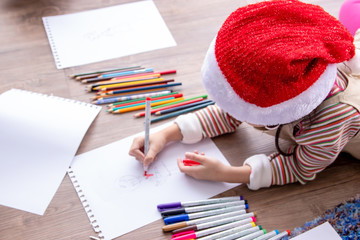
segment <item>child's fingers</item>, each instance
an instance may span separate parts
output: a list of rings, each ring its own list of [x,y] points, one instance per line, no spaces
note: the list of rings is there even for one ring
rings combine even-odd
[[[129,151],[129,155],[135,157],[137,161],[143,162],[145,157],[144,153],[143,152],[144,142],[144,138],[142,137],[138,137],[134,139]]]
[[[145,157],[143,162],[144,166],[147,166],[151,164],[154,160],[157,154],[157,152],[156,152],[151,148],[150,148],[146,156]]]
[[[205,162],[206,161],[206,157],[203,155],[195,154],[197,153],[186,152],[185,155],[186,158],[189,159],[199,162],[201,164]]]
[[[183,162],[181,158],[178,158],[177,161],[179,169],[181,172],[191,176],[193,176],[193,172],[196,171],[196,167],[198,166],[186,166]]]

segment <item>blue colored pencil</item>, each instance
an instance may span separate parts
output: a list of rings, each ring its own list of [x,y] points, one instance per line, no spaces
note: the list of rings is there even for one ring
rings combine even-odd
[[[151,123],[162,120],[176,116],[189,112],[203,108],[209,105],[211,105],[215,103],[213,102],[209,102],[207,103],[206,103],[192,107],[181,110],[164,115],[156,118],[152,118],[151,121]]]
[[[169,90],[163,90],[165,91],[158,90],[160,91],[148,92],[150,93],[133,94],[120,96],[114,97],[108,96],[110,97],[99,99],[92,102],[95,104],[101,104],[114,103],[116,102],[129,100],[136,99],[144,97],[153,96],[157,96],[165,94],[169,94],[173,91]]]
[[[132,92],[148,90],[163,88],[171,87],[176,86],[182,85],[182,83],[174,83],[170,84],[165,84],[152,86],[144,87],[132,88],[130,89],[116,90],[108,92],[104,95],[100,94],[99,96],[103,96],[115,94],[119,94],[123,93]]]
[[[97,77],[100,78],[107,78],[111,77],[111,78],[123,76],[130,75],[138,74],[142,73],[146,73],[153,72],[153,68],[147,68],[145,69],[133,70],[121,72],[112,73],[104,74]]]

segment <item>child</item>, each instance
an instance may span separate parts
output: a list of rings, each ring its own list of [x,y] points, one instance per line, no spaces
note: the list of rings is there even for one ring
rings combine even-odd
[[[342,151],[347,152],[360,160],[360,80],[352,76],[360,73],[352,71],[350,75],[337,70],[337,64],[352,59],[355,53],[355,49],[352,36],[341,23],[318,6],[307,4],[294,0],[272,0],[258,3],[241,8],[232,13],[226,20],[211,44],[204,61],[202,69],[202,80],[209,94],[216,104],[196,112],[179,116],[171,126],[150,136],[150,148],[146,157],[141,150],[144,143],[144,137],[139,137],[134,140],[129,153],[145,165],[149,165],[169,141],[180,141],[187,143],[194,143],[206,138],[232,132],[244,121],[274,136],[278,151],[269,156],[258,154],[246,159],[242,167],[226,166],[210,156],[187,152],[184,157],[197,161],[201,165],[185,166],[179,158],[178,165],[181,171],[197,179],[230,182],[247,183],[249,188],[253,190],[268,186],[297,182],[304,184],[308,181],[313,180],[315,176],[333,162]],[[278,145],[278,137],[289,140],[294,144],[284,152]]]

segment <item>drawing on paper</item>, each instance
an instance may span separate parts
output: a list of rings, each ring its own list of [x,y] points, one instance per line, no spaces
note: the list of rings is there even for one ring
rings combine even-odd
[[[168,178],[172,176],[173,172],[162,162],[158,162],[156,165],[154,164],[150,166],[147,176],[143,177],[145,176],[142,174],[137,174],[135,173],[122,176],[116,180],[116,184],[119,188],[124,190],[131,191],[136,190],[140,185],[145,183],[152,184],[157,187],[161,186],[164,182],[165,183]],[[149,178],[148,175],[153,175]]]

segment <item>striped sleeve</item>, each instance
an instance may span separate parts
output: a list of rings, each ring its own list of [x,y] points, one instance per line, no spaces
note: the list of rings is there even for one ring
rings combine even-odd
[[[303,184],[314,179],[316,174],[320,172],[333,162],[346,144],[346,143],[360,131],[360,115],[358,111],[351,106],[341,103],[336,103],[325,108],[320,111],[311,119],[304,120],[302,123],[303,126],[309,126],[308,128],[300,130],[295,137],[297,145],[289,149],[288,152],[295,152],[290,156],[286,156],[276,153],[270,156],[272,169],[272,185],[282,185],[287,183],[298,182]]]
[[[202,134],[203,138],[209,137],[213,137],[221,135],[227,133],[234,132],[240,124],[241,122],[237,120],[231,116],[215,105],[211,105],[194,113],[199,120],[202,130]]]

